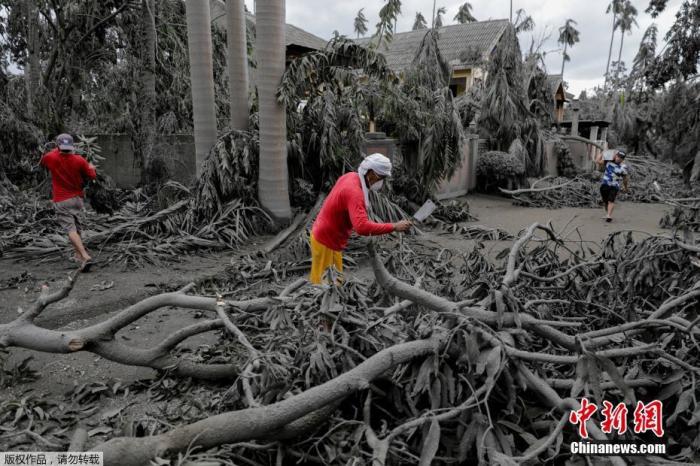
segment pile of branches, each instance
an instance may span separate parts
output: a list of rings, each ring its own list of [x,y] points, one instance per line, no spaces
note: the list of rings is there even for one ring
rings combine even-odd
[[[512,190],[500,189],[501,192],[513,198],[514,204],[531,207],[559,208],[568,207],[598,207],[600,203],[599,187],[602,174],[598,172],[589,172],[571,178],[563,177],[545,177],[536,181],[528,188]],[[618,197],[622,201],[627,201],[645,203],[653,203],[662,202],[669,198],[683,198],[689,191],[689,187],[684,183],[681,170],[677,166],[642,156],[628,156],[626,162],[629,168],[630,184],[630,191],[626,193],[621,192]]]
[[[524,188],[513,190],[499,189],[503,193],[513,198],[513,204],[531,207],[561,208],[566,207],[596,207],[599,202],[599,181],[594,181],[591,176],[580,175],[573,178],[555,177],[548,176],[540,179],[531,184],[530,188]]]
[[[697,378],[700,359],[697,337],[700,272],[693,259],[700,249],[671,237],[649,236],[640,240],[629,233],[612,234],[597,248],[562,239],[551,227],[535,224],[520,234],[501,261],[492,262],[477,248],[467,254],[405,241],[386,247],[367,245],[375,280],[367,283],[350,279],[340,286],[302,287],[303,281],[280,282],[279,265],[265,261],[242,271],[248,275],[272,272],[257,288],[239,278],[230,282],[237,301],[224,297],[225,281],[211,298],[211,284],[192,295],[190,287],[144,300],[91,327],[58,332],[38,327],[33,321],[49,304],[68,295],[70,285],[53,295],[45,290],[36,306],[0,329],[0,344],[56,352],[90,351],[121,363],[147,366],[204,379],[221,379],[225,385],[168,381],[167,375],[151,383],[149,404],[135,408],[142,418],[149,417],[148,429],[134,434],[134,417],[93,416],[90,445],[78,445],[105,453],[105,464],[128,466],[180,455],[180,459],[253,464],[292,461],[319,464],[469,463],[538,464],[550,460],[562,463],[573,456],[563,445],[579,439],[577,429],[567,423],[571,411],[581,409],[580,399],[628,403],[631,414],[637,401],[663,400],[667,459],[691,462],[697,453]],[[114,334],[164,305],[197,310],[212,317],[174,332],[155,348],[141,349],[119,343]],[[48,420],[19,417],[12,423],[19,436],[0,436],[0,447],[32,445],[42,439],[66,448],[69,435],[50,421],[55,408],[49,407]],[[220,331],[218,343],[193,351],[176,351],[187,337],[209,331]],[[655,444],[654,434],[628,430],[619,440]],[[586,424],[590,436],[598,440],[610,439],[593,419]],[[621,457],[610,457],[613,464],[626,464]]]
[[[695,232],[700,232],[700,197],[694,197],[692,198],[670,199],[664,201],[669,205],[673,206],[673,210],[665,214],[660,221],[660,225],[665,228]]]
[[[91,215],[83,231],[83,241],[90,250],[106,253],[101,259],[135,265],[172,260],[199,249],[233,248],[248,240],[250,236],[263,231],[270,226],[270,218],[257,204],[255,186],[251,181],[257,179],[258,153],[256,132],[232,131],[219,138],[204,163],[202,174],[191,188],[175,182],[167,182],[151,195],[143,189],[124,191],[104,188],[105,182],[87,188],[88,199],[98,201],[98,215]],[[0,196],[0,203],[13,207],[0,214],[0,249],[4,256],[18,258],[50,259],[70,254],[70,246],[56,219],[55,213],[48,200],[39,200],[36,193],[22,193],[14,191]]]

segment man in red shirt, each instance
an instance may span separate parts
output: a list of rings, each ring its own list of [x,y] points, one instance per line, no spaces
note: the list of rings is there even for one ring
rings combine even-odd
[[[411,223],[405,220],[395,223],[377,223],[370,220],[367,212],[370,207],[368,189],[378,191],[383,186],[383,180],[391,175],[391,161],[386,157],[377,153],[365,158],[356,172],[347,173],[339,178],[326,199],[313,225],[310,239],[312,256],[311,283],[320,284],[325,271],[332,266],[342,273],[342,253],[353,230],[359,235],[368,236],[388,234],[395,231],[404,232],[411,228]]]
[[[68,134],[60,134],[56,140],[57,147],[42,156],[40,165],[48,169],[51,174],[53,200],[59,223],[67,233],[76,253],[76,259],[82,263],[83,270],[87,271],[91,263],[91,258],[84,246],[80,235],[81,229],[80,221],[83,211],[83,183],[86,178],[95,180],[96,176],[95,167],[79,155],[74,153],[73,138]]]

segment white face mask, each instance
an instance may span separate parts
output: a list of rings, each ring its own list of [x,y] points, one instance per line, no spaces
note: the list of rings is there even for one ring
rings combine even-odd
[[[376,191],[380,191],[383,185],[383,181],[384,181],[383,179],[376,182],[370,186],[370,189],[376,192]]]

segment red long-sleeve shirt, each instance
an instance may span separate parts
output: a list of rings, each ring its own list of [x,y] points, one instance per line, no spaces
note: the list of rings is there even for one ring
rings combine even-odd
[[[83,197],[83,184],[84,178],[96,179],[96,172],[84,158],[79,155],[71,153],[67,154],[60,153],[59,149],[53,149],[42,156],[40,164],[49,170],[51,174],[53,201],[59,202],[76,197]]]
[[[339,178],[326,199],[312,227],[312,234],[317,241],[329,248],[337,251],[344,250],[353,229],[360,235],[366,236],[388,234],[395,230],[392,223],[377,223],[370,220],[367,213],[360,179],[358,172],[350,172]]]

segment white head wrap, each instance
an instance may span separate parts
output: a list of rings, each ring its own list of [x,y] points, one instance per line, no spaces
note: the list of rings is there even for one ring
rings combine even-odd
[[[368,193],[368,187],[366,183],[365,176],[369,170],[373,170],[377,175],[389,177],[391,176],[392,165],[390,160],[385,156],[379,153],[374,153],[364,158],[357,171],[359,175],[364,196],[366,207],[369,211],[370,205]]]

